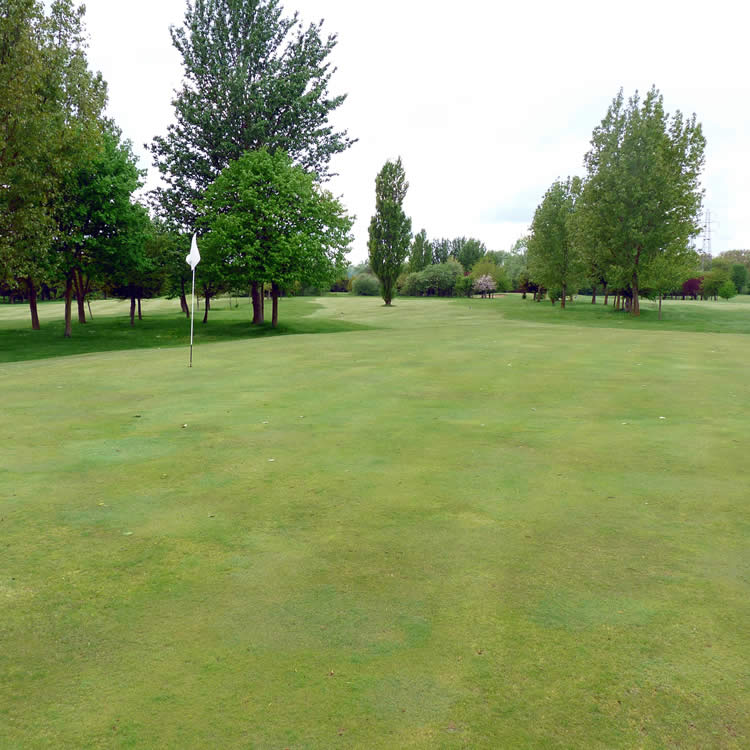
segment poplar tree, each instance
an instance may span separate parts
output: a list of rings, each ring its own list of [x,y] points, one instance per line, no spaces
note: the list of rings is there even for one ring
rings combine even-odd
[[[390,307],[397,278],[408,255],[411,238],[411,219],[405,215],[402,205],[409,186],[400,157],[395,162],[387,161],[376,178],[376,211],[369,224],[369,262],[373,272],[381,282],[383,299],[386,305]]]

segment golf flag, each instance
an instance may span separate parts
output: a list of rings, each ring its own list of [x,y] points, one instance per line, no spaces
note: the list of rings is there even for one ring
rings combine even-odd
[[[197,243],[197,234],[193,234],[190,253],[186,257],[186,261],[190,266],[193,272],[201,259]]]
[[[195,296],[195,270],[197,265],[200,261],[200,255],[197,244],[197,233],[193,234],[190,253],[186,257],[186,262],[190,265],[192,272],[192,305],[191,316],[190,345],[190,353],[189,366],[192,367],[193,338],[194,322]]]

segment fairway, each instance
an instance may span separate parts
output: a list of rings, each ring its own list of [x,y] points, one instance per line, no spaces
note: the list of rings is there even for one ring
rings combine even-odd
[[[386,309],[380,299],[338,296],[281,300],[281,332],[250,330],[248,303],[219,300],[205,327],[197,323],[194,367],[187,369],[187,324],[174,301],[145,301],[145,321],[130,331],[125,303],[93,303],[94,320],[63,341],[59,305],[42,305],[39,339],[17,306],[0,305],[3,444],[0,466],[0,748],[383,748],[745,748],[750,746],[750,520],[747,441],[750,425],[750,303],[666,303],[661,323],[649,302],[638,321],[579,301],[564,311],[510,295],[493,299],[397,299]]]

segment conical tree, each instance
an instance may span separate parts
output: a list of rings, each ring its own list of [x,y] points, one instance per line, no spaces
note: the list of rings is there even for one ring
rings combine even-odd
[[[402,205],[409,186],[400,157],[395,162],[387,161],[376,178],[376,212],[371,220],[369,228],[369,262],[374,273],[381,282],[383,299],[386,305],[391,305],[395,284],[408,255],[411,239],[411,219],[405,215]]]

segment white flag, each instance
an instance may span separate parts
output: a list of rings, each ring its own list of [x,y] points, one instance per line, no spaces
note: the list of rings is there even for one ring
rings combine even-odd
[[[194,271],[201,258],[198,248],[197,241],[197,234],[194,234],[192,238],[191,249],[189,255],[186,256],[186,261],[190,266],[192,271]]]

